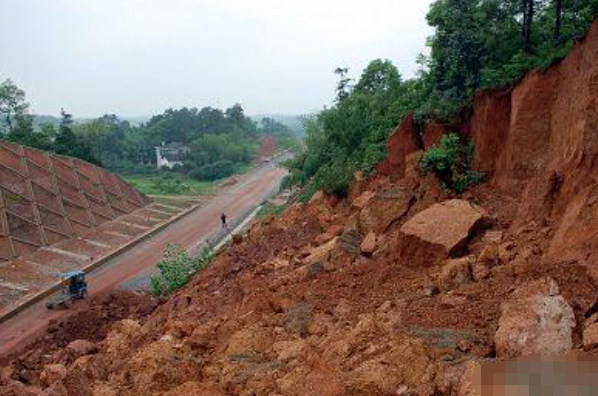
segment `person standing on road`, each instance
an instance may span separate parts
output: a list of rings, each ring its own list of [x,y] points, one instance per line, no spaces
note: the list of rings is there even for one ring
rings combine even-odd
[[[223,213],[222,213],[220,218],[222,223],[222,229],[227,228],[227,218],[225,214]]]

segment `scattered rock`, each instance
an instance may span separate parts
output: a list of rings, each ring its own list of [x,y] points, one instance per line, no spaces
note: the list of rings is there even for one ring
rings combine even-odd
[[[498,255],[499,263],[503,265],[508,264],[514,259],[516,255],[516,250],[515,252],[516,245],[512,242],[505,242],[499,246],[499,250]]]
[[[309,265],[303,268],[305,269],[304,279],[313,279],[317,277],[323,272],[326,270],[326,265],[321,262],[317,262],[317,263]]]
[[[347,387],[352,390],[352,394],[369,395],[375,395],[379,394],[388,395],[392,394],[401,383],[400,374],[396,368],[383,358],[376,358],[365,362],[347,376]]]
[[[441,292],[437,284],[428,276],[426,276],[424,284],[424,295],[427,297],[432,297],[437,295]]]
[[[432,266],[449,257],[455,257],[465,252],[470,238],[482,224],[486,216],[483,209],[466,201],[460,200],[450,200],[433,206],[419,213],[401,227],[398,242],[399,254],[412,266]]]
[[[443,265],[440,276],[439,281],[440,288],[442,291],[446,291],[454,289],[471,282],[471,278],[470,257],[465,257],[465,258],[449,260]]]
[[[356,171],[354,174],[354,178],[356,182],[360,182],[365,181],[365,175],[363,171]]]
[[[273,334],[269,328],[254,325],[243,329],[235,333],[230,337],[226,352],[228,356],[238,355],[249,351],[251,352],[262,353],[268,350],[273,345]]]
[[[273,347],[274,352],[277,354],[277,359],[282,362],[287,363],[291,361],[304,358],[308,347],[305,341],[301,340],[293,340],[289,341],[280,341],[274,344]]]
[[[299,302],[290,309],[286,314],[284,320],[285,328],[290,332],[298,335],[304,337],[308,335],[310,326],[313,316],[313,306],[306,302]]]
[[[335,318],[339,320],[348,320],[352,311],[352,307],[346,299],[341,299],[335,308],[333,313]]]
[[[190,381],[183,384],[167,392],[162,394],[161,396],[190,396],[194,395],[209,396],[223,396],[225,395],[222,391],[217,385],[213,384],[206,384],[194,381]]]
[[[327,229],[325,233],[319,235],[315,240],[315,244],[319,246],[324,244],[335,238],[342,234],[344,227],[343,225],[332,225]]]
[[[586,327],[583,333],[583,344],[586,349],[590,349],[595,348],[598,344],[598,323],[593,323]]]
[[[304,260],[305,264],[310,265],[326,262],[329,258],[331,253],[337,245],[338,237],[334,238],[327,243],[321,246],[315,248],[311,250],[309,256]]]
[[[484,234],[483,239],[482,239],[484,243],[498,246],[502,241],[504,236],[504,232],[499,230],[489,230]]]
[[[360,210],[364,208],[375,195],[375,193],[371,191],[365,191],[357,198],[352,202],[352,206]]]
[[[214,322],[209,322],[198,326],[195,328],[191,335],[186,341],[193,349],[198,350],[204,351],[211,347],[215,343],[217,328],[218,330],[218,324]]]
[[[68,396],[75,395],[68,392],[70,391],[61,383],[57,383],[52,386],[46,389],[41,393],[37,396]]]
[[[276,382],[282,394],[287,395],[324,396],[345,396],[347,393],[343,384],[333,369],[329,366],[327,362],[318,355],[314,353],[309,353],[304,367],[290,373],[286,376],[277,380]]]
[[[393,307],[393,303],[390,301],[386,301],[377,309],[377,313],[384,314],[388,313]]]
[[[494,244],[490,244],[485,246],[479,255],[477,261],[483,264],[486,268],[491,268],[499,264],[499,250],[498,245]]]
[[[377,247],[377,237],[375,233],[373,232],[369,232],[364,239],[360,246],[360,249],[361,253],[367,256],[371,256],[375,251]]]
[[[533,355],[557,355],[565,353],[571,350],[573,346],[572,334],[575,326],[575,318],[573,310],[564,298],[560,295],[558,286],[552,278],[542,278],[525,285],[516,290],[511,296],[508,301],[501,306],[501,314],[498,330],[495,335],[495,342],[498,356],[506,358]]]
[[[93,392],[93,396],[119,396],[116,390],[115,390],[111,387],[105,384],[95,384],[94,387]]]
[[[313,204],[324,199],[325,197],[324,192],[320,190],[319,190],[312,196],[309,202],[311,204]]]
[[[491,273],[491,269],[484,261],[474,260],[471,264],[471,272],[473,280],[477,282],[481,281],[490,277]]]
[[[598,312],[597,312],[593,314],[588,318],[586,319],[585,323],[586,327],[594,323],[598,323]]]
[[[45,366],[40,376],[40,381],[44,387],[48,387],[62,380],[66,377],[67,373],[67,369],[64,365],[60,364],[50,364]]]
[[[342,235],[338,238],[338,247],[352,259],[358,256],[360,249],[360,245],[362,241],[362,235],[357,231],[352,230],[350,231],[344,231]]]
[[[481,366],[479,362],[475,361],[470,361],[463,363],[444,365],[439,368],[436,378],[436,388],[443,394],[449,395],[470,396],[480,396],[475,386],[481,382]]]
[[[405,385],[402,385],[396,390],[395,395],[400,396],[418,396],[418,392],[416,390],[412,389]]]
[[[91,354],[97,352],[98,348],[94,343],[86,340],[77,340],[70,343],[66,348],[66,350],[77,358],[83,356]]]
[[[467,304],[468,300],[466,296],[455,294],[449,293],[440,297],[440,303],[441,307],[446,308],[456,308]]]
[[[126,319],[119,322],[114,325],[112,330],[108,335],[106,341],[106,348],[108,353],[116,355],[123,353],[129,349],[131,339],[140,332],[141,326],[139,322],[135,320]]]

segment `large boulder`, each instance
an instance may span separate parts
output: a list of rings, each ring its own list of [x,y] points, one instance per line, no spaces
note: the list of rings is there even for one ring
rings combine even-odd
[[[359,212],[359,225],[364,235],[373,230],[377,235],[384,234],[391,225],[406,215],[414,201],[414,194],[410,189],[399,186],[387,189],[378,193],[368,200],[367,205]]]
[[[398,240],[398,248],[402,261],[412,266],[431,266],[439,263],[448,257],[457,257],[466,252],[469,239],[482,225],[486,217],[485,211],[481,208],[466,201],[455,199],[436,204],[414,216],[401,227]]]
[[[495,335],[496,350],[499,357],[506,358],[535,355],[561,355],[573,349],[573,330],[576,324],[573,310],[564,298],[560,295],[558,286],[552,278],[542,278],[525,285],[515,291],[506,303],[502,304],[498,330]]]

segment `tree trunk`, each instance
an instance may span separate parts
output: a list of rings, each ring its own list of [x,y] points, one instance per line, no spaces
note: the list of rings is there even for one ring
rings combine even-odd
[[[10,114],[10,112],[9,111],[6,115],[5,121],[8,127],[9,134],[13,132],[13,127],[12,118]]]
[[[531,44],[532,28],[534,13],[534,0],[523,0],[523,51],[527,54],[531,53]]]
[[[560,44],[561,38],[562,18],[563,4],[562,0],[554,0],[555,10],[556,15],[555,16],[555,21],[554,40],[555,44]]]

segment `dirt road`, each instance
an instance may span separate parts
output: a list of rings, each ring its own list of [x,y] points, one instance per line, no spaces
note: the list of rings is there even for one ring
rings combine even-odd
[[[155,270],[155,265],[161,258],[165,247],[172,242],[177,243],[188,249],[196,247],[219,232],[221,227],[220,216],[224,211],[232,222],[243,216],[277,192],[280,183],[286,172],[272,163],[250,173],[242,178],[238,184],[222,191],[208,203],[156,235],[125,252],[88,276],[90,294],[93,295],[118,288],[130,280],[145,276]],[[69,310],[47,311],[44,300],[0,325],[0,356],[15,352],[44,332],[50,320],[64,318],[77,310],[76,304]]]

